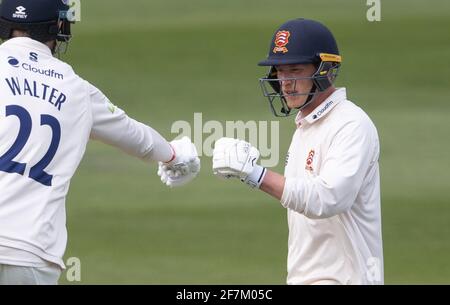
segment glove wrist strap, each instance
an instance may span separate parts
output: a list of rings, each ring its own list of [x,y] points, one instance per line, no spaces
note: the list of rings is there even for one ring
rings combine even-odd
[[[176,159],[177,156],[174,148],[172,145],[172,144],[169,143],[170,148],[171,148],[172,153],[172,157],[169,161],[163,162],[166,164],[168,164],[172,162]]]
[[[259,165],[255,165],[254,169],[253,170],[245,179],[241,179],[241,181],[245,183],[251,187],[252,188],[260,188],[260,186],[262,182],[263,181],[267,171],[267,169]]]

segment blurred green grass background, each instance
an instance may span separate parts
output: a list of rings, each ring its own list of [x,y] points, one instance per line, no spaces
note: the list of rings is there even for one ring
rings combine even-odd
[[[64,59],[83,77],[96,85],[131,116],[154,127],[169,139],[176,137],[169,132],[174,121],[183,120],[193,123],[194,112],[203,112],[203,121],[275,120],[261,94],[257,80],[266,71],[255,64],[266,56],[272,34],[279,25],[289,19],[303,17],[320,20],[330,27],[337,39],[344,61],[337,85],[347,87],[349,99],[364,108],[378,127],[381,142],[382,208],[386,283],[450,283],[450,209],[449,132],[450,60],[450,2],[443,0],[426,1],[410,0],[382,1],[382,21],[369,23],[366,18],[366,1],[293,0],[190,0],[137,0],[129,1],[82,1],[82,19],[74,28],[74,38]],[[286,211],[267,195],[248,189],[239,182],[223,182],[212,175],[210,158],[202,157],[202,172],[193,183],[183,188],[171,190],[161,184],[156,174],[156,169],[100,143],[91,142],[84,159],[72,182],[67,202],[69,241],[65,258],[75,256],[82,260],[82,284],[131,283],[162,284],[284,284],[286,275],[287,237]],[[282,173],[284,159],[294,128],[292,119],[280,120],[280,161],[277,170]],[[69,284],[63,275],[60,283]]]

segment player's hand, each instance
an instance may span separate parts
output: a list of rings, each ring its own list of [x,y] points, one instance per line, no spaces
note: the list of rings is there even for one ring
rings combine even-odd
[[[184,185],[194,179],[200,171],[200,160],[195,146],[188,137],[184,137],[181,139],[170,142],[175,154],[175,159],[167,163],[159,162],[158,173],[163,183],[170,187],[176,187]]]
[[[215,175],[225,178],[238,178],[252,187],[259,187],[263,179],[266,172],[266,169],[256,164],[260,155],[259,151],[249,143],[244,141],[231,138],[222,138],[216,141],[213,153],[213,171]]]

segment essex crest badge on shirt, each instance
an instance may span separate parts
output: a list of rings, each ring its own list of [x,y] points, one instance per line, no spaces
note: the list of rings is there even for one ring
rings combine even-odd
[[[308,155],[306,162],[306,164],[305,169],[312,172],[313,170],[313,169],[312,165],[314,160],[315,152],[314,150],[311,150]]]

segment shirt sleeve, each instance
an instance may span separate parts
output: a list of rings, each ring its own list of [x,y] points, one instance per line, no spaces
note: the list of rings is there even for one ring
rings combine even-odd
[[[127,153],[148,162],[153,161],[160,161],[165,162],[171,160],[173,155],[173,151],[169,143],[157,132],[152,128],[127,116],[123,110],[112,104],[104,94],[94,86],[89,85],[92,119],[92,125],[90,138],[114,146]]]
[[[285,186],[281,200],[283,206],[301,213],[310,218],[328,218],[346,211],[350,209],[355,200],[362,185],[365,177],[371,165],[378,161],[378,154],[375,153],[378,141],[371,132],[372,126],[367,122],[349,122],[342,127],[336,134],[326,155],[320,174],[315,176],[307,176],[286,178]]]

